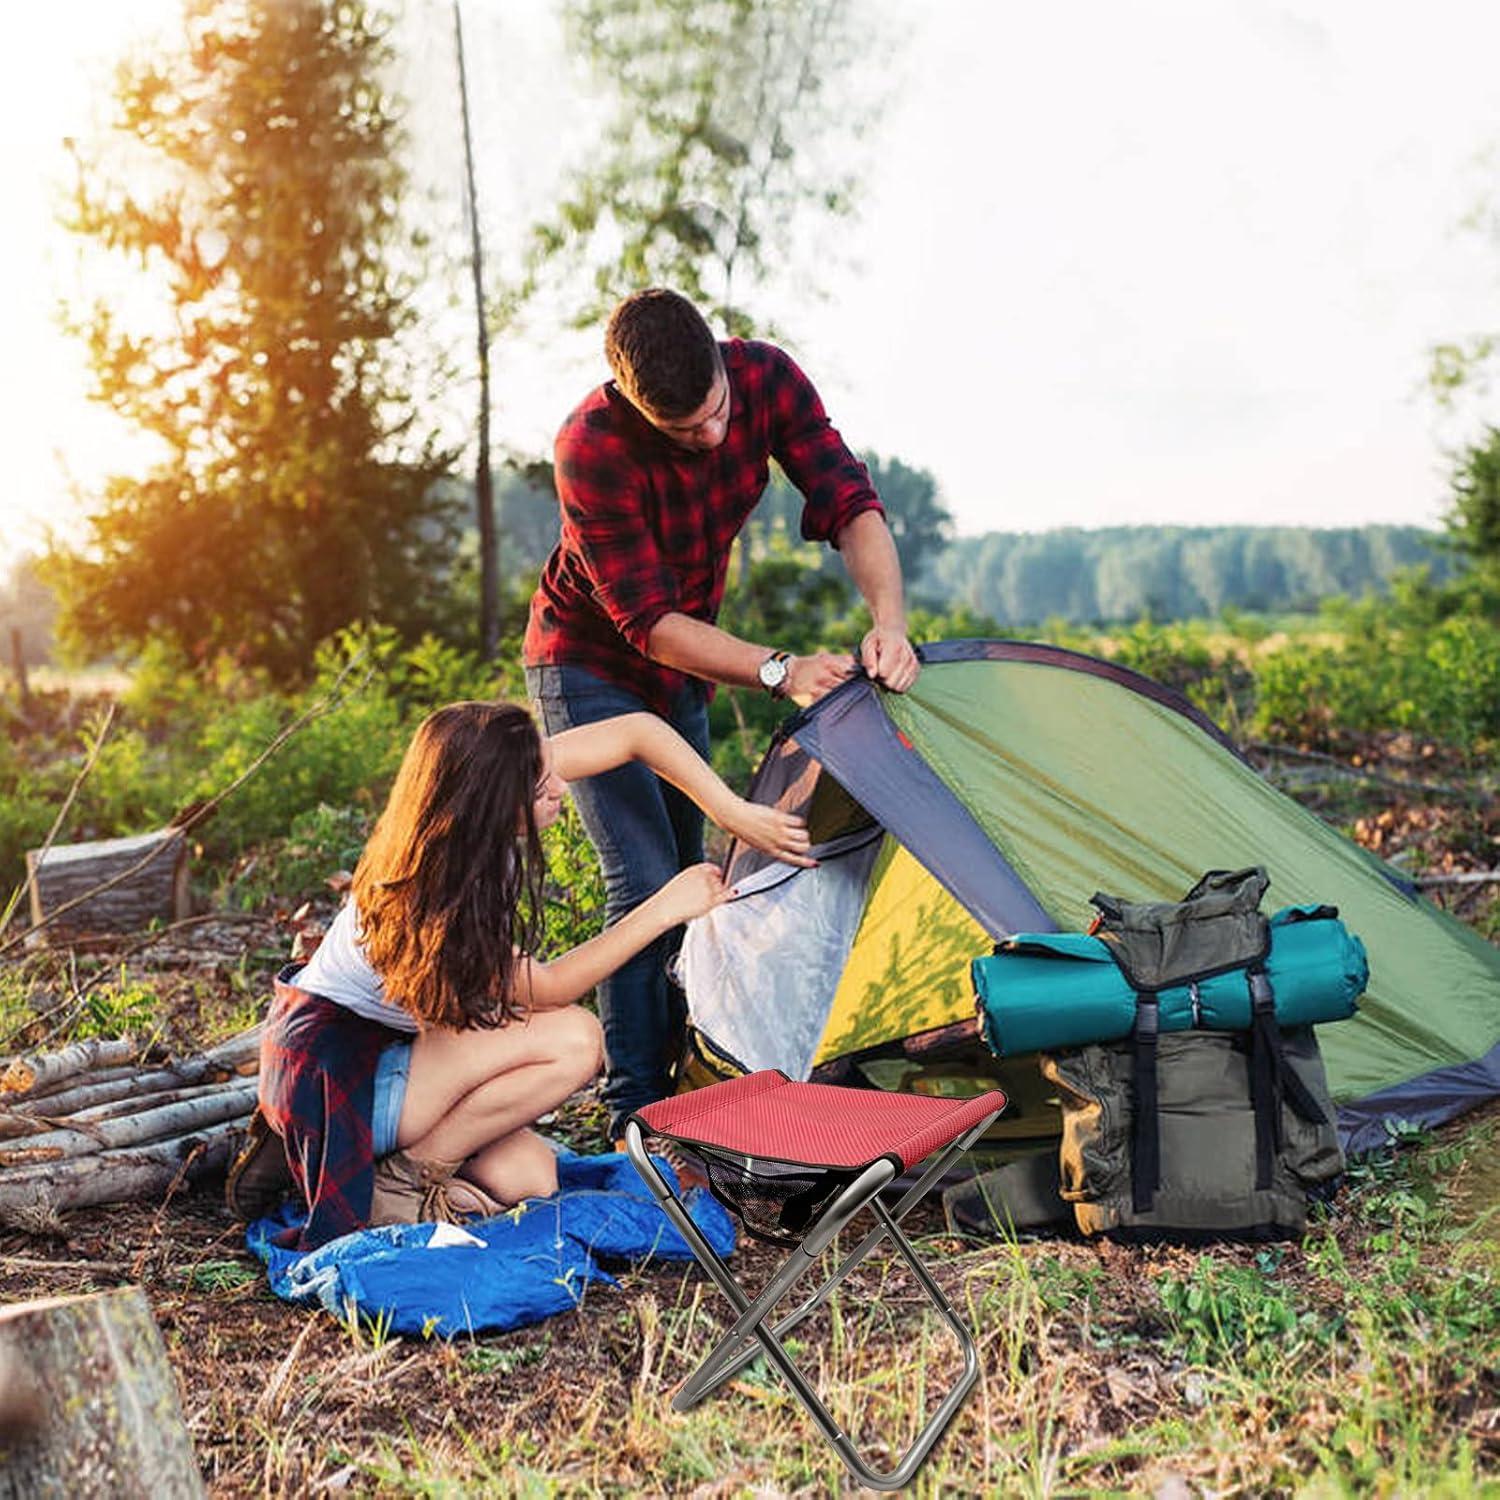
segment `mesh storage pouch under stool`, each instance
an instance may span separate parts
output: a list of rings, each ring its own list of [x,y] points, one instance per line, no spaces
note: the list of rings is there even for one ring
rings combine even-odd
[[[794,1082],[778,1071],[762,1071],[652,1104],[630,1116],[625,1133],[627,1151],[637,1170],[703,1266],[737,1310],[737,1320],[672,1401],[675,1409],[685,1412],[763,1351],[805,1406],[850,1471],[866,1486],[893,1491],[908,1484],[978,1378],[978,1359],[973,1340],[899,1228],[899,1222],[1005,1106],[999,1091],[959,1100]],[[959,1341],[965,1370],[896,1467],[883,1475],[867,1466],[780,1342],[887,1236]],[[784,1264],[752,1300],[700,1232],[645,1148],[645,1137],[662,1136],[704,1161],[714,1193],[733,1208],[752,1234],[794,1247]],[[778,1303],[845,1225],[867,1204],[878,1222],[816,1293],[773,1327],[769,1321]],[[934,1158],[891,1210],[878,1195],[900,1174]]]

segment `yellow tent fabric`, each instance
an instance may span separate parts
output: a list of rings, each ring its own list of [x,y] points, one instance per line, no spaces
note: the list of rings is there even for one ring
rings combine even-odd
[[[970,959],[990,951],[993,942],[960,904],[901,846],[887,837],[871,877],[871,894],[857,930],[848,960],[831,1005],[827,1025],[814,1059],[817,1064],[897,1037],[910,1035],[974,1017],[975,1003],[969,972]]]

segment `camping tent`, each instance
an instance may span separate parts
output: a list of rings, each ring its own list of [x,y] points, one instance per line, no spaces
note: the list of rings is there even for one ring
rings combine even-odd
[[[698,1056],[715,1072],[779,1067],[795,1078],[858,1076],[879,1086],[961,1093],[997,1077],[1021,1105],[1009,1133],[1042,1136],[1054,1130],[1033,1067],[996,1063],[976,1041],[968,962],[1012,932],[1086,928],[1098,889],[1135,900],[1177,900],[1206,869],[1264,865],[1272,878],[1266,909],[1308,901],[1334,904],[1368,949],[1372,977],[1358,1016],[1319,1033],[1346,1145],[1357,1150],[1381,1143],[1387,1118],[1431,1125],[1500,1093],[1500,951],[1422,899],[1410,883],[1261,779],[1214,724],[1179,694],[1116,664],[1047,645],[975,639],[924,646],[922,677],[902,696],[854,679],[782,725],[757,773],[751,796],[807,815],[820,865],[799,871],[736,845],[727,870],[739,897],[691,925],[679,961]]]

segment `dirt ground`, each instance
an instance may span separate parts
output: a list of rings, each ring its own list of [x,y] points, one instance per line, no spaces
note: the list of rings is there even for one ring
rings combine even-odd
[[[516,1333],[455,1342],[380,1341],[275,1298],[216,1193],[198,1191],[161,1206],[131,1205],[70,1214],[54,1234],[0,1233],[0,1294],[7,1302],[138,1284],[147,1291],[180,1383],[183,1410],[209,1492],[222,1497],[324,1493],[827,1494],[828,1476],[784,1485],[752,1468],[724,1488],[651,1472],[648,1439],[629,1451],[630,1418],[649,1402],[648,1421],[665,1428],[671,1389],[690,1370],[687,1362],[653,1361],[646,1346],[663,1310],[692,1310],[704,1325],[690,1342],[701,1355],[723,1323],[723,1302],[694,1267],[660,1264],[620,1270],[620,1288],[590,1287],[581,1309]],[[1017,1252],[1053,1304],[1039,1347],[1023,1355],[1036,1379],[1055,1371],[1070,1452],[1104,1451],[1194,1396],[1192,1369],[1163,1348],[1159,1277],[1191,1274],[1200,1252],[1169,1248],[1135,1249],[1064,1238],[1026,1242]],[[931,1209],[908,1221],[948,1293],[960,1303],[967,1273],[1002,1275],[1007,1250],[954,1240]],[[1453,1427],[1500,1463],[1500,1374],[1450,1381],[1442,1399]],[[873,1261],[847,1284],[847,1304],[916,1302],[914,1287],[887,1262]],[[1288,1247],[1278,1270],[1297,1295],[1317,1301],[1319,1269],[1298,1247]],[[615,1460],[576,1440],[589,1412],[615,1414],[609,1427],[627,1438]],[[780,1258],[776,1251],[744,1241],[734,1263],[748,1284],[757,1285]],[[766,1389],[741,1381],[719,1397],[730,1422]],[[1141,1493],[1247,1493],[1241,1485],[1167,1488],[1145,1468]],[[1265,1250],[1242,1245],[1218,1250],[1219,1263],[1252,1270]],[[506,1436],[493,1452],[464,1466],[453,1459],[500,1427]],[[1351,1219],[1347,1247],[1353,1274],[1374,1254]],[[836,1339],[827,1314],[819,1313],[800,1335],[809,1347]],[[861,1362],[901,1362],[899,1335],[887,1348],[861,1348]],[[1493,1181],[1465,1188],[1474,1211],[1493,1210]],[[992,1341],[985,1360],[989,1379],[1003,1378],[1002,1341]],[[811,1425],[782,1399],[774,1423]],[[540,1488],[520,1478],[536,1467],[549,1476]],[[528,1459],[512,1480],[505,1456]]]
[[[0,1228],[0,1296],[9,1302],[137,1284],[145,1289],[167,1344],[202,1474],[215,1497],[336,1493],[820,1494],[847,1487],[798,1408],[748,1374],[711,1402],[724,1414],[691,1428],[667,1412],[671,1392],[724,1323],[724,1302],[693,1266],[658,1264],[619,1269],[619,1288],[590,1287],[579,1310],[511,1334],[448,1342],[389,1341],[275,1299],[216,1190],[178,1192],[169,1202],[84,1210],[29,1229]],[[933,1199],[907,1222],[949,1296],[991,1324],[983,1343],[987,1393],[961,1414],[924,1479],[924,1493],[1094,1493],[1104,1490],[1199,1496],[1280,1492],[1285,1474],[1333,1468],[1348,1492],[1403,1494],[1397,1442],[1389,1425],[1363,1430],[1337,1394],[1352,1382],[1419,1394],[1434,1424],[1420,1441],[1453,1451],[1452,1470],[1474,1481],[1441,1493],[1479,1493],[1500,1474],[1500,1360],[1470,1369],[1458,1334],[1418,1371],[1329,1367],[1326,1385],[1295,1392],[1296,1422],[1249,1385],[1215,1413],[1181,1330],[1164,1312],[1162,1285],[1207,1286],[1199,1251],[1125,1248],[1066,1237],[998,1247],[949,1236]],[[49,1010],[82,984],[102,1009],[148,994],[158,1038],[170,1051],[192,1051],[252,1022],[300,919],[283,912],[211,919],[145,944],[122,942],[68,956],[66,973],[32,957],[11,962],[9,981],[32,985],[26,1045],[46,1038]],[[1456,1233],[1496,1240],[1498,1105],[1444,1129],[1426,1148],[1438,1162],[1465,1141],[1484,1146],[1420,1180],[1353,1184],[1320,1247],[1220,1247],[1211,1274],[1273,1275],[1300,1319],[1340,1327],[1349,1286],[1378,1280],[1393,1241],[1385,1219],[1425,1184],[1445,1228],[1413,1246],[1411,1263],[1444,1274]],[[821,1312],[798,1333],[808,1346],[842,1345],[869,1384],[882,1364],[911,1369],[915,1288],[901,1265],[875,1258],[848,1282],[842,1313]],[[1453,814],[1398,795],[1359,817],[1356,836],[1388,859],[1410,848],[1423,869],[1477,868],[1500,841],[1494,807]],[[551,1122],[551,1131],[579,1151],[605,1150],[602,1109],[584,1094]],[[1479,1294],[1489,1300],[1472,1347],[1495,1349],[1500,1302],[1492,1252]],[[1477,888],[1455,892],[1461,915],[1485,931],[1495,925],[1496,892]],[[734,1261],[746,1284],[758,1286],[780,1253],[745,1241]],[[1363,1486],[1358,1477],[1375,1458],[1399,1478]],[[1433,1332],[1418,1319],[1408,1340],[1415,1348]],[[933,1387],[945,1377],[947,1354],[933,1357]]]

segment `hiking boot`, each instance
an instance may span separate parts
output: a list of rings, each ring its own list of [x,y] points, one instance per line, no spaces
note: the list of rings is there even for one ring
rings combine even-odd
[[[274,1211],[291,1195],[294,1185],[281,1138],[272,1128],[258,1106],[250,1118],[245,1141],[229,1167],[225,1185],[225,1202],[235,1218],[249,1223]]]
[[[472,1215],[449,1200],[450,1182],[463,1161],[420,1160],[403,1151],[396,1151],[378,1160],[375,1166],[374,1185],[369,1222],[371,1227],[388,1224],[428,1222],[461,1223]]]

